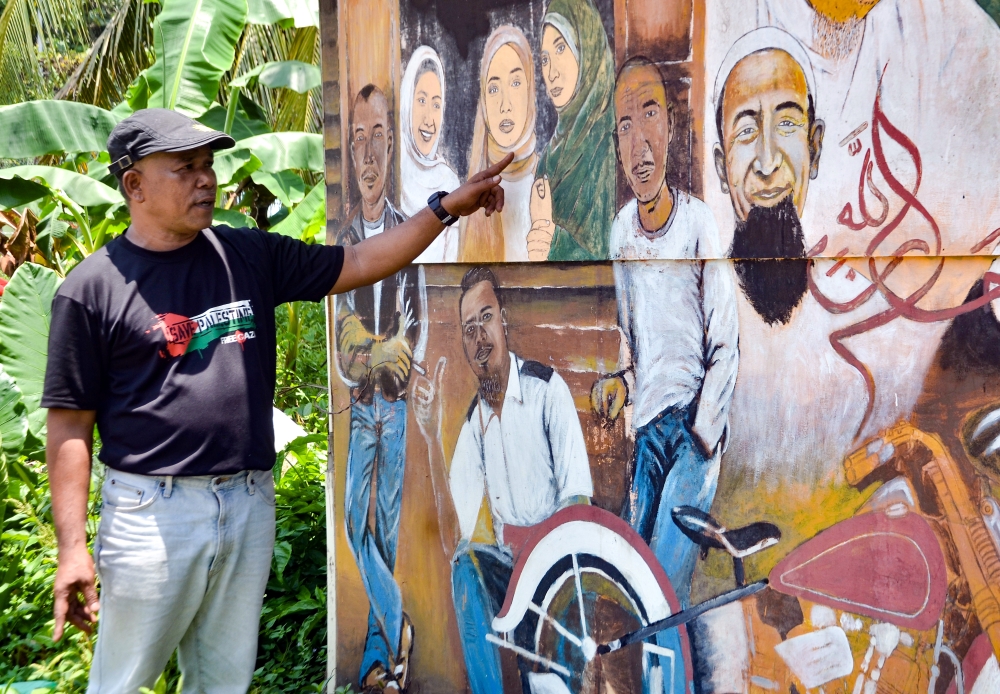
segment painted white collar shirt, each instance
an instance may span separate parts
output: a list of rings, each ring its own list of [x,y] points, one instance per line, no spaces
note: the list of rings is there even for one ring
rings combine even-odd
[[[624,206],[613,222],[609,251],[613,260],[620,325],[624,337],[619,367],[627,372],[635,429],[645,425],[668,407],[685,408],[697,402],[692,428],[711,450],[724,440],[738,368],[738,326],[735,285],[729,261],[724,260],[715,219],[705,203],[685,193],[673,190],[674,206],[665,226],[650,236],[642,231],[635,198]]]
[[[463,539],[471,539],[485,493],[488,498],[497,540],[503,545],[503,525],[531,526],[545,520],[574,496],[593,496],[593,485],[582,429],[570,390],[557,372],[537,362],[526,361],[510,353],[511,364],[501,417],[480,396],[474,400],[459,436],[449,472],[449,483]]]

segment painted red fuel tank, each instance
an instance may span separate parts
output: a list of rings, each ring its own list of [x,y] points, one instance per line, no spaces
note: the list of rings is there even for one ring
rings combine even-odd
[[[924,630],[933,627],[939,618],[946,598],[947,582],[944,558],[934,531],[920,515],[910,512],[894,516],[876,512],[856,516],[835,525],[799,546],[774,567],[769,576],[771,587],[781,592],[834,608],[888,622],[900,627]]]

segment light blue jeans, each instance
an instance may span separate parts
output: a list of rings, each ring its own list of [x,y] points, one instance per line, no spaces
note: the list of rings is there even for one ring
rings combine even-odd
[[[87,694],[135,694],[141,686],[152,688],[175,649],[179,649],[179,664],[184,677],[184,693],[245,694],[255,667],[259,619],[273,552],[275,532],[275,496],[272,472],[253,471],[224,476],[160,477],[124,473],[109,469],[103,488],[103,506],[94,555],[101,586],[98,632]]]
[[[495,546],[463,541],[459,546],[452,561],[452,595],[463,651],[470,691],[474,694],[502,694],[503,688],[500,655],[497,646],[486,641],[486,634],[493,634],[492,621],[503,604],[512,572],[513,563],[510,554]]]
[[[359,683],[376,664],[380,664],[388,670],[398,657],[402,617],[402,600],[400,590],[393,576],[397,548],[405,461],[407,405],[405,400],[387,401],[377,392],[369,404],[358,402],[351,406],[351,430],[346,475],[345,520],[348,540],[370,603],[367,635],[358,679]],[[376,477],[375,531],[367,523],[373,473]]]
[[[689,607],[691,582],[698,550],[698,546],[684,535],[672,520],[671,511],[675,506],[688,505],[707,512],[712,505],[718,481],[718,456],[706,457],[690,431],[688,409],[668,408],[636,431],[635,454],[635,474],[624,512],[625,518],[650,546],[668,576],[682,609]],[[675,661],[680,662],[680,641],[676,629],[657,633],[656,644],[676,652]],[[667,682],[669,667],[661,657],[664,674],[664,691],[682,694],[687,689],[679,676],[672,685]],[[692,677],[694,673],[686,673],[685,679]]]

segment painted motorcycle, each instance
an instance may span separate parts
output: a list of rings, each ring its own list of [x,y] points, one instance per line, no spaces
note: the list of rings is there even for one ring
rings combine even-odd
[[[962,438],[976,470],[960,469],[939,438],[902,421],[845,458],[847,482],[862,489],[879,485],[856,514],[799,545],[775,566],[766,580],[745,584],[743,559],[780,541],[779,528],[765,521],[730,530],[697,508],[679,507],[671,510],[675,524],[702,549],[728,552],[733,562],[735,589],[682,611],[664,571],[643,540],[619,517],[592,506],[569,506],[534,528],[520,551],[503,607],[493,622],[492,643],[518,654],[533,694],[577,692],[695,692],[695,677],[688,626],[696,618],[725,605],[740,603],[746,620],[737,626],[750,632],[748,653],[733,653],[747,674],[745,688],[753,694],[821,692],[827,694],[1000,694],[1000,504],[989,495],[988,479],[1000,479],[1000,408],[977,412],[963,425]]]

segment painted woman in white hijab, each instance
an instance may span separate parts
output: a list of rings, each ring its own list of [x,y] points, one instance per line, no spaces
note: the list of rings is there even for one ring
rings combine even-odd
[[[445,85],[443,65],[436,51],[424,44],[414,50],[405,68],[401,84],[401,117],[400,128],[404,145],[401,151],[401,210],[411,216],[427,206],[427,198],[437,191],[452,191],[461,185],[457,174],[439,153],[445,105]],[[457,257],[457,235],[454,227],[449,227],[416,259],[416,263],[454,262]]]

